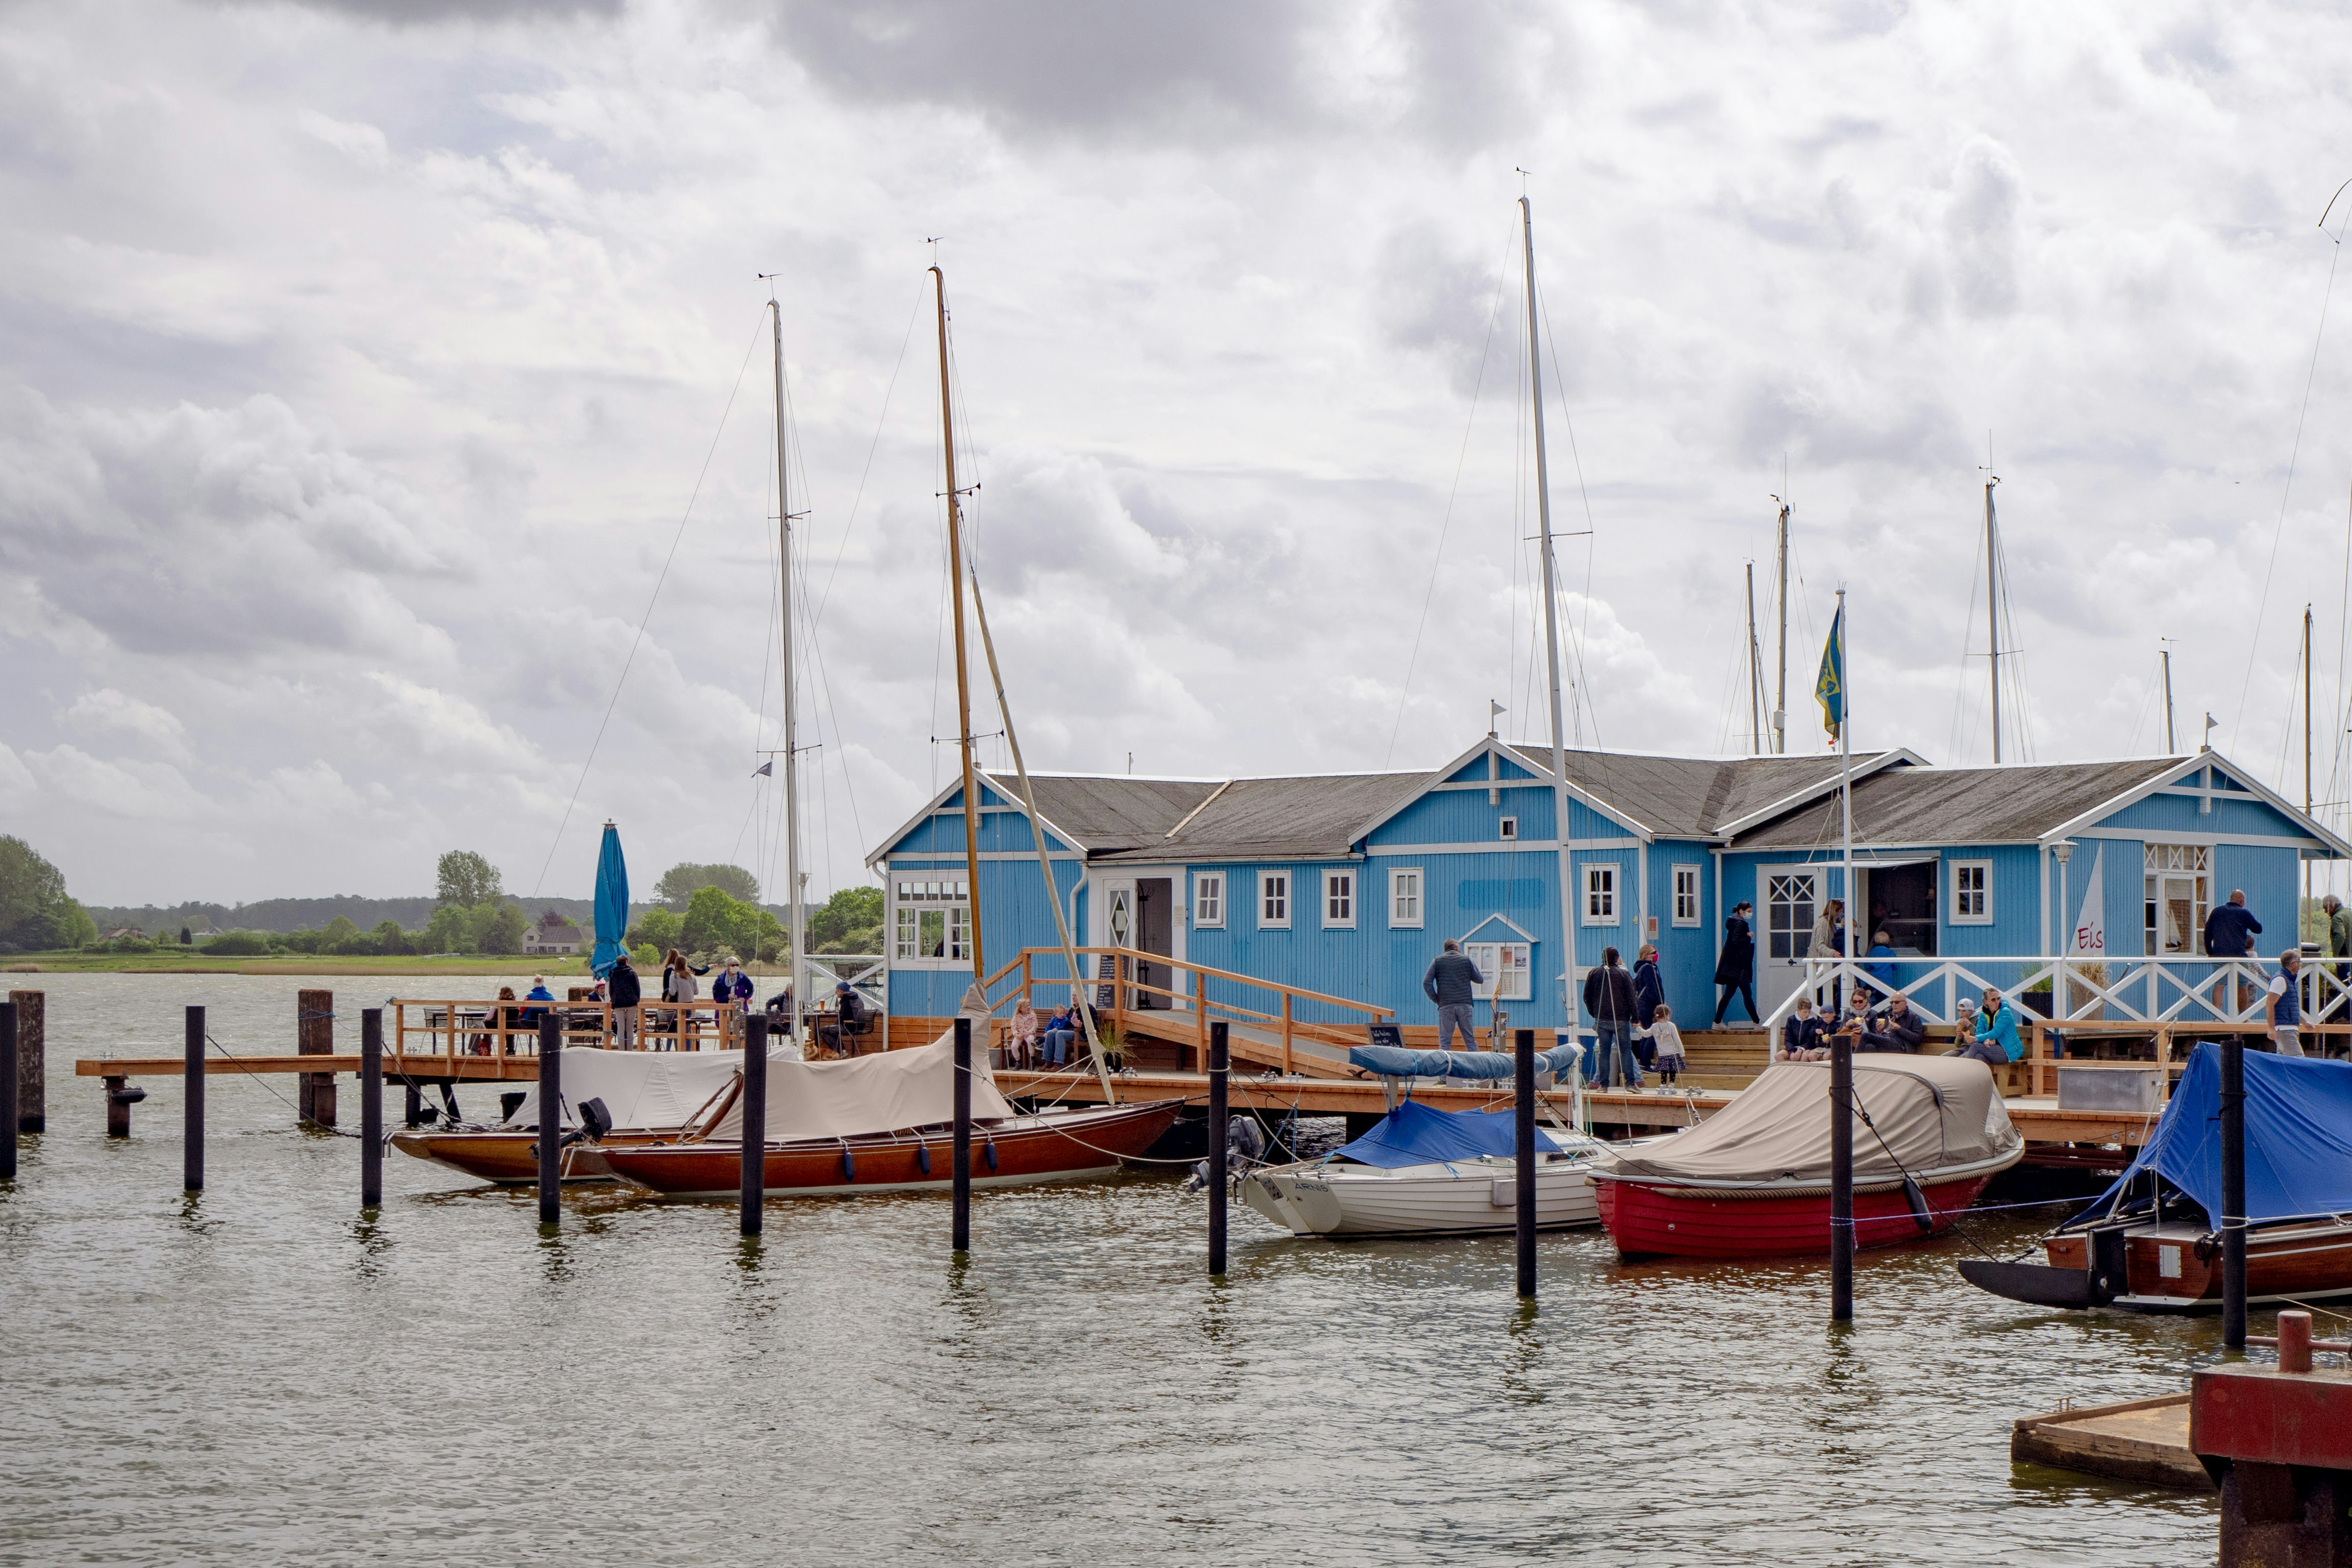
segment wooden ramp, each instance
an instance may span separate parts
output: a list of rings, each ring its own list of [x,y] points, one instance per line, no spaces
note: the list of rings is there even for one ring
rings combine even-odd
[[[2184,1393],[2104,1405],[2070,1408],[2020,1419],[2013,1424],[2011,1459],[2150,1485],[2206,1491],[2217,1489],[2208,1473],[2189,1447],[2190,1394]]]

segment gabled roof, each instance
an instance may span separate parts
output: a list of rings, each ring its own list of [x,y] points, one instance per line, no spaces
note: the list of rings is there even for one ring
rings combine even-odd
[[[1438,775],[1419,772],[1233,779],[1175,832],[1152,843],[1111,851],[1108,858],[1134,860],[1181,858],[1200,859],[1316,858],[1347,854],[1360,837],[1361,823],[1422,795]]]
[[[1570,786],[1589,799],[1605,803],[1610,815],[1639,818],[1654,836],[1710,837],[1759,813],[1834,791],[1841,773],[1836,755],[1690,758],[1569,748],[1563,755]],[[1856,777],[1887,768],[1917,765],[1923,761],[1908,751],[1895,750],[1852,758]],[[1520,742],[1508,750],[1547,780],[1552,775],[1550,749]]]

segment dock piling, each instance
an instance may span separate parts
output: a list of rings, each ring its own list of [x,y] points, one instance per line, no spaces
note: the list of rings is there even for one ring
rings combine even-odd
[[[13,1001],[0,1002],[0,1180],[13,1181],[16,1177],[19,1127],[17,1005]]]
[[[1849,1323],[1853,1317],[1853,1272],[1854,1244],[1853,1167],[1853,1040],[1852,1035],[1839,1034],[1831,1038],[1831,1198],[1832,1321]]]
[[[1208,1228],[1208,1272],[1212,1278],[1222,1278],[1227,1271],[1228,1133],[1229,1027],[1225,1021],[1214,1021],[1210,1026],[1206,1063],[1209,1096],[1207,1163],[1209,1211]]]
[[[560,1224],[561,1207],[562,1112],[561,1057],[563,1037],[553,1010],[549,1010],[540,1024],[540,1071],[538,1084],[538,1128],[539,1139],[538,1204],[540,1223],[543,1226]]]
[[[2219,1106],[2221,1167],[2223,1336],[2225,1347],[2242,1351],[2247,1342],[2246,1304],[2246,1267],[2243,1042],[2241,1037],[2231,1034],[2221,1045]]]
[[[413,1079],[404,1079],[404,1125],[410,1129],[423,1124],[426,1119],[421,1086]]]
[[[144,1099],[144,1090],[132,1087],[126,1074],[103,1077],[107,1105],[107,1137],[128,1139],[131,1135],[131,1106]]]
[[[971,1018],[960,1013],[953,1024],[953,1058],[955,1071],[953,1089],[951,1180],[952,1197],[951,1251],[959,1255],[969,1253],[970,1241]]]
[[[46,1126],[45,993],[39,990],[19,990],[9,992],[9,1001],[15,1005],[16,1023],[13,1035],[16,1048],[16,1109],[15,1123],[20,1132],[41,1134]]]
[[[205,1184],[205,1009],[199,1005],[185,1007],[184,1036],[184,1189],[188,1192],[201,1192]]]
[[[761,1234],[763,1219],[768,1023],[764,1012],[752,1012],[747,1022],[742,1094],[742,1118],[740,1186],[740,1232],[746,1237]]]
[[[373,1209],[381,1205],[383,1184],[383,1087],[382,1057],[383,1009],[372,1007],[362,1012],[360,1089],[361,1097],[362,1207]]]
[[[334,994],[331,990],[303,989],[298,992],[297,1051],[299,1055],[333,1055]],[[332,1073],[302,1073],[298,1079],[298,1116],[320,1127],[331,1129],[336,1125],[336,1088]]]
[[[1514,1030],[1515,1109],[1515,1167],[1517,1287],[1519,1299],[1532,1301],[1537,1295],[1536,1237],[1537,1233],[1535,1032],[1531,1027]]]

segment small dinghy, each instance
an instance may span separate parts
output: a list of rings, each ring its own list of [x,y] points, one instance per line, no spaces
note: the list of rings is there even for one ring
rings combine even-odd
[[[1594,1175],[1601,1217],[1624,1259],[1660,1257],[1740,1258],[1820,1254],[1830,1251],[1830,1064],[1775,1064],[1707,1121],[1626,1153]],[[1994,1175],[2020,1161],[2025,1152],[1984,1064],[1953,1057],[1868,1056],[1853,1061],[1856,1101],[1853,1157],[1855,1244],[1884,1247],[1940,1232],[1974,1201]]]
[[[1964,1279],[1997,1295],[2040,1307],[2105,1307],[2159,1313],[2214,1311],[2221,1307],[2221,1237],[2214,1218],[2222,1212],[2219,1118],[2220,1050],[2210,1043],[2198,1045],[2152,1135],[2112,1188],[2043,1240],[2047,1264],[1970,1259],[1957,1265]],[[2352,1064],[2249,1051],[2243,1056],[2248,1305],[2280,1305],[2352,1296]]]
[[[1512,1110],[1443,1112],[1407,1099],[1364,1135],[1317,1160],[1255,1170],[1242,1179],[1243,1197],[1250,1207],[1300,1237],[1343,1238],[1468,1236],[1513,1230],[1517,1222],[1516,1121]],[[1595,1224],[1598,1218],[1589,1175],[1596,1163],[1613,1158],[1607,1145],[1586,1135],[1538,1127],[1537,1191],[1538,1228],[1554,1229]]]

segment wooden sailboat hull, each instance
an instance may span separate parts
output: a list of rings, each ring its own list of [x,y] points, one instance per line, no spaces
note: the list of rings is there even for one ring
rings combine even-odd
[[[2052,1236],[2045,1244],[2048,1266],[2010,1265],[1999,1272],[1962,1263],[1963,1277],[1993,1293],[2036,1305],[2072,1307],[2111,1306],[2146,1313],[2217,1312],[2223,1303],[2219,1237],[2189,1224],[2152,1221],[2098,1237],[2106,1274],[2093,1270],[2094,1236],[2084,1230]],[[2280,1305],[2352,1296],[2352,1215],[2313,1221],[2291,1221],[2249,1229],[2247,1239],[2247,1299],[2250,1306]],[[2113,1278],[2117,1252],[2121,1253],[2121,1279]]]
[[[392,1144],[402,1152],[501,1185],[535,1184],[538,1176],[538,1132],[534,1130],[511,1131],[494,1129],[437,1131],[413,1129],[393,1134]],[[609,1132],[600,1143],[575,1142],[562,1152],[562,1180],[568,1183],[614,1179],[604,1152],[611,1148],[675,1140],[684,1129]]]
[[[1108,1175],[1143,1153],[1171,1127],[1184,1102],[1181,1100],[1028,1116],[974,1125],[971,1142],[971,1185],[977,1189]],[[853,1138],[771,1144],[763,1160],[764,1191],[774,1196],[844,1195],[947,1189],[951,1184],[952,1133],[935,1126]],[[735,1197],[740,1192],[741,1144],[698,1142],[606,1148],[605,1160],[614,1175],[664,1195],[680,1198]]]
[[[1830,1199],[1825,1190],[1779,1195],[1673,1185],[1620,1178],[1597,1182],[1600,1215],[1623,1259],[1670,1257],[1731,1258],[1827,1254],[1831,1249]],[[1941,1233],[1975,1201],[1997,1172],[1986,1170],[1955,1180],[1921,1179],[1929,1224],[1923,1229],[1900,1186],[1853,1194],[1855,1241],[1858,1247],[1891,1246]]]

